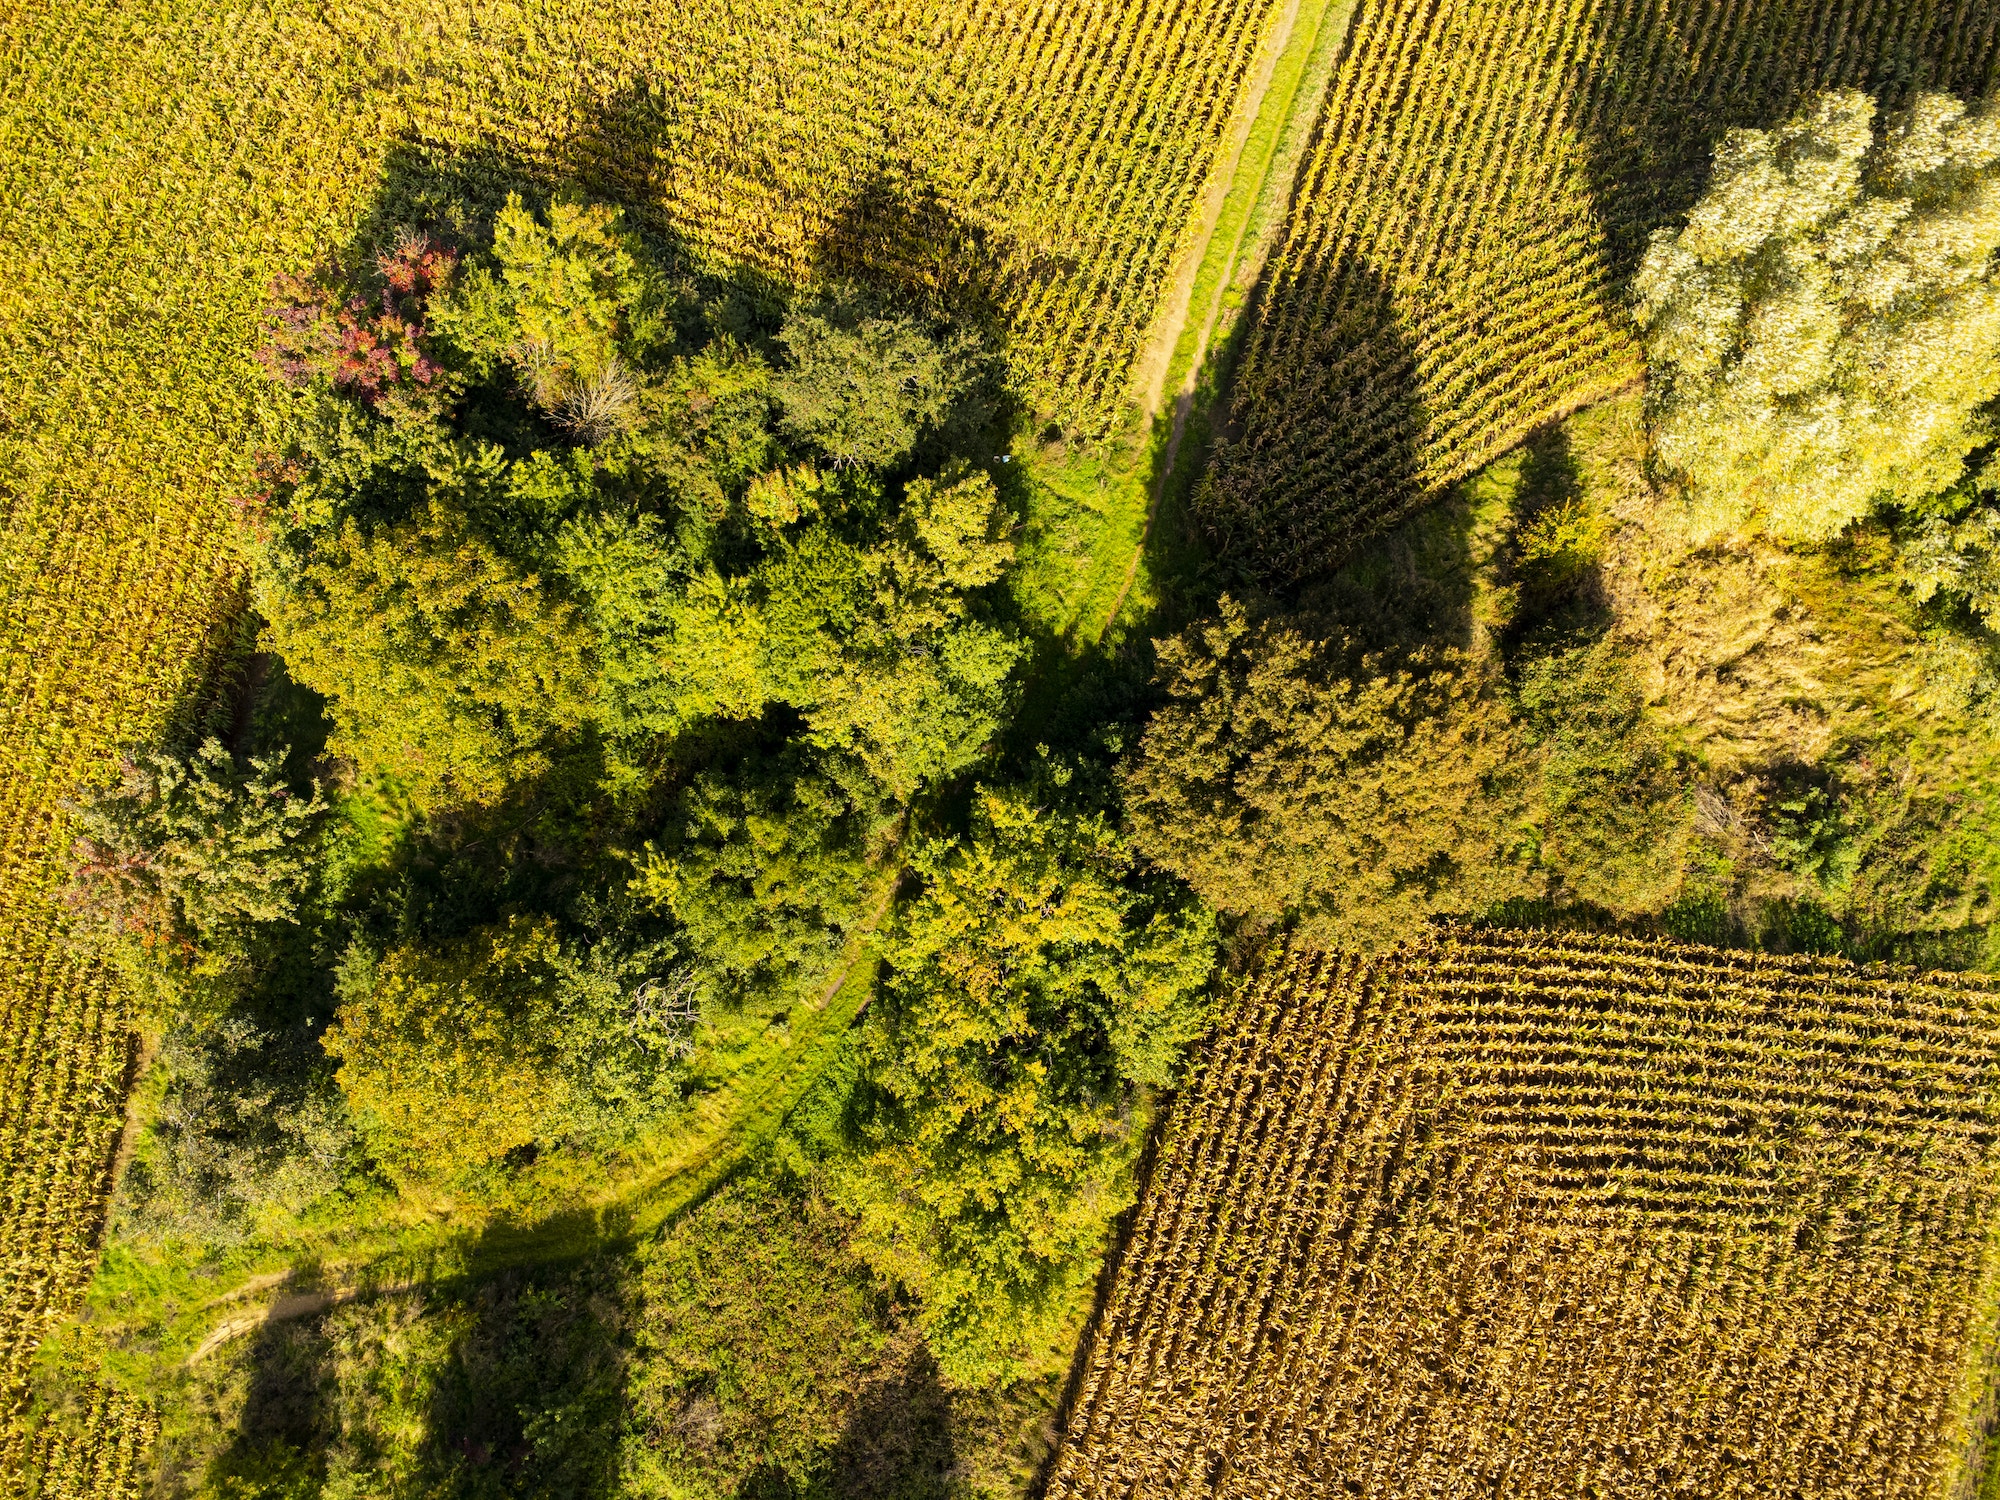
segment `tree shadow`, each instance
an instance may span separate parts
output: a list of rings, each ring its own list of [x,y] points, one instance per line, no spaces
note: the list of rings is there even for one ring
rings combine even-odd
[[[923,1345],[917,1344],[906,1361],[887,1378],[865,1390],[849,1414],[842,1435],[828,1455],[825,1476],[806,1491],[813,1500],[942,1500],[959,1492],[952,1475],[957,1459],[952,1427],[952,1397],[942,1384],[934,1359]],[[745,1500],[773,1492],[751,1486]]]
[[[422,1493],[443,1497],[511,1494],[585,1499],[618,1493],[618,1449],[626,1372],[622,1283],[614,1261],[593,1257],[499,1272],[474,1282],[432,1285],[420,1293],[390,1291],[267,1322],[242,1355],[242,1407],[227,1440],[206,1466],[208,1485],[232,1493],[314,1493],[331,1470],[401,1473]]]
[[[1358,258],[1348,257],[1279,282],[1264,279],[1239,321],[1239,327],[1313,325],[1283,369],[1253,368],[1235,386],[1205,474],[1187,495],[1185,514],[1192,533],[1216,554],[1218,583],[1286,592],[1341,565],[1361,544],[1423,503],[1418,474],[1425,419],[1409,335],[1385,277]],[[1255,427],[1245,427],[1243,413],[1257,411]],[[1161,548],[1173,562],[1173,542]]]
[[[812,281],[824,285],[854,284],[868,289],[900,308],[932,322],[975,333],[997,349],[1004,336],[1004,315],[998,289],[999,267],[984,230],[956,213],[927,181],[910,182],[879,170],[854,187],[808,256]]]

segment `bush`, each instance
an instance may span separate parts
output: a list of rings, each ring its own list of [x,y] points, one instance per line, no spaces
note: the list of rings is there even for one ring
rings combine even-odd
[[[1717,150],[1712,185],[1681,230],[1656,233],[1634,287],[1649,363],[1648,415],[1660,464],[1686,487],[1691,531],[1697,541],[1752,524],[1790,541],[1825,541],[1882,501],[1911,504],[1954,486],[1969,455],[1992,436],[1980,409],[2000,392],[2000,288],[1992,264],[2000,239],[2000,113],[1973,114],[1948,96],[1924,95],[1877,136],[1872,100],[1850,91],[1830,93],[1775,131],[1733,130]]]
[[[727,1186],[675,1225],[644,1254],[635,1316],[626,1459],[628,1492],[636,1495],[794,1493],[826,1475],[835,1450],[866,1390],[889,1379],[913,1352],[902,1313],[847,1243],[848,1224],[817,1196],[797,1196],[755,1176]]]
[[[159,1056],[168,1078],[145,1145],[120,1184],[120,1220],[126,1229],[148,1240],[190,1238],[212,1244],[232,1244],[251,1232],[264,1210],[300,1213],[338,1188],[355,1164],[353,1126],[317,1047],[305,1039],[286,1042],[237,1017],[227,1017],[208,1030],[180,1022],[168,1030]]]

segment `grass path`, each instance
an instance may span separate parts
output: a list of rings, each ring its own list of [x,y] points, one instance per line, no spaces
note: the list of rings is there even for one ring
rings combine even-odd
[[[1136,582],[1162,499],[1172,479],[1205,373],[1250,296],[1285,217],[1297,173],[1359,0],[1291,0],[1252,78],[1226,164],[1213,178],[1198,238],[1169,289],[1166,316],[1144,361],[1143,416],[1156,432],[1169,384],[1174,385],[1170,424],[1149,485],[1145,517],[1119,587],[1096,638],[1108,637]]]

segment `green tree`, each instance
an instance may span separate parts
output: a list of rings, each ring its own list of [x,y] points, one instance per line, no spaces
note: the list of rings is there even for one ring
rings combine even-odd
[[[499,554],[455,509],[430,501],[411,520],[365,529],[351,517],[323,541],[287,585],[263,590],[270,636],[296,679],[326,697],[336,726],[328,748],[393,774],[422,805],[492,800],[511,783],[547,768],[549,741],[590,721],[596,692],[593,633],[573,605]]]
[[[1137,1139],[1131,1118],[1135,1085],[1172,1082],[1186,1044],[1204,1027],[1215,940],[1213,917],[1202,909],[1147,900],[1132,888],[1133,855],[1105,819],[1042,810],[1023,791],[980,790],[975,797],[970,836],[927,843],[912,860],[925,885],[883,947],[889,971],[869,1014],[865,1056],[879,1103],[871,1150],[845,1180],[841,1193],[860,1218],[855,1246],[874,1264],[920,1294],[926,1335],[948,1380],[969,1387],[1005,1379],[1025,1342],[1038,1337],[1090,1275],[1109,1220],[1125,1202]]]
[[[964,386],[962,347],[931,338],[912,320],[849,307],[831,306],[791,314],[778,337],[789,359],[772,384],[788,431],[840,464],[886,469],[908,454],[925,428],[941,421]]]
[[[1850,91],[1827,94],[1776,131],[1733,130],[1717,150],[1712,186],[1680,230],[1657,233],[1636,280],[1637,311],[1647,350],[1649,418],[1659,461],[1686,489],[1689,527],[1697,541],[1753,524],[1789,540],[1824,541],[1881,502],[1912,504],[1954,485],[1968,455],[1992,436],[1980,409],[2000,394],[2000,290],[1993,259],[2000,242],[2000,112],[1971,113],[1949,96],[1921,95],[1876,135],[1872,100]]]
[[[1241,608],[1225,598],[1220,617],[1158,644],[1158,676],[1167,697],[1146,730],[1138,760],[1126,775],[1127,814],[1135,845],[1223,911],[1272,921],[1293,915],[1308,938],[1334,946],[1383,944],[1408,937],[1428,914],[1478,912],[1504,899],[1539,894],[1545,883],[1525,856],[1536,781],[1497,674],[1457,651],[1426,649],[1399,658],[1373,654],[1353,661],[1342,639],[1322,644],[1279,622],[1251,623]]]
[[[410,1181],[467,1182],[522,1147],[613,1142],[669,1105],[674,1061],[683,1046],[672,1019],[648,1012],[614,967],[567,952],[549,918],[516,917],[445,943],[411,943],[388,954],[341,1005],[322,1045],[339,1063],[337,1081],[355,1115],[390,1169]]]
[[[790,996],[828,975],[849,936],[865,918],[875,882],[868,860],[869,822],[853,793],[794,752],[771,760],[752,759],[730,772],[701,776],[679,799],[677,839],[668,853],[648,847],[632,886],[636,896],[671,910],[685,931],[686,940],[726,998],[737,1002],[766,995]]]
[[[916,479],[908,485],[896,525],[882,545],[863,551],[824,528],[811,528],[791,547],[773,557],[765,571],[768,671],[774,694],[802,710],[814,745],[855,756],[896,798],[907,799],[921,784],[938,782],[975,763],[1013,706],[1012,672],[1026,649],[1016,635],[977,617],[974,594],[998,578],[1014,554],[1011,520],[989,476],[959,464],[935,479]]]
[[[328,810],[316,784],[307,798],[293,794],[282,773],[287,750],[241,764],[212,736],[188,756],[157,749],[137,751],[124,758],[118,782],[73,807],[76,828],[66,900],[81,929],[125,939],[164,955],[193,955],[197,946],[226,949],[248,926],[292,920],[318,869],[320,833]]]

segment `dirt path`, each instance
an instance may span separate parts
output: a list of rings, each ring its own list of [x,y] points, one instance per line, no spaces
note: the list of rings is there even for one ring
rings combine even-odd
[[[739,1097],[735,1110],[708,1140],[623,1195],[616,1206],[647,1205],[632,1221],[636,1233],[656,1229],[722,1179],[750,1147],[747,1137],[758,1123],[775,1115],[781,1119],[820,1075],[818,1071],[776,1066],[756,1086]],[[313,1316],[363,1296],[411,1290],[422,1283],[419,1277],[372,1283],[356,1279],[313,1291],[284,1292],[291,1271],[258,1275],[213,1298],[206,1306],[221,1307],[273,1291],[280,1293],[261,1305],[242,1307],[223,1316],[209,1330],[185,1362],[191,1367],[237,1339],[254,1333],[272,1323]],[[850,944],[845,961],[810,1002],[812,1024],[802,1040],[802,1050],[810,1052],[824,1031],[849,1023],[855,1017],[826,1012],[867,957],[867,944],[892,908],[898,882],[892,879]],[[531,1238],[509,1243],[510,1260],[532,1247]]]
[[[1143,420],[1150,425],[1160,414],[1176,353],[1195,313],[1194,294],[1203,272],[1220,252],[1223,258],[1205,305],[1185,373],[1174,393],[1171,427],[1150,488],[1144,524],[1099,638],[1107,637],[1132,589],[1165,492],[1176,465],[1206,360],[1222,327],[1231,289],[1258,274],[1284,217],[1272,212],[1259,221],[1258,208],[1270,201],[1275,176],[1282,175],[1285,198],[1304,153],[1299,149],[1319,108],[1332,69],[1317,77],[1313,65],[1325,28],[1334,27],[1336,49],[1344,39],[1356,8],[1355,0],[1320,0],[1310,12],[1311,37],[1298,36],[1303,0],[1289,0],[1268,45],[1258,59],[1240,109],[1233,118],[1228,156],[1212,178],[1198,231],[1168,290],[1163,317],[1140,364]],[[1273,135],[1266,152],[1253,164],[1254,180],[1243,181],[1244,155],[1261,121],[1278,68],[1296,39],[1305,41],[1308,51],[1283,105],[1284,117],[1269,122]],[[1243,186],[1251,191],[1242,217],[1225,230],[1221,222],[1230,199]]]

